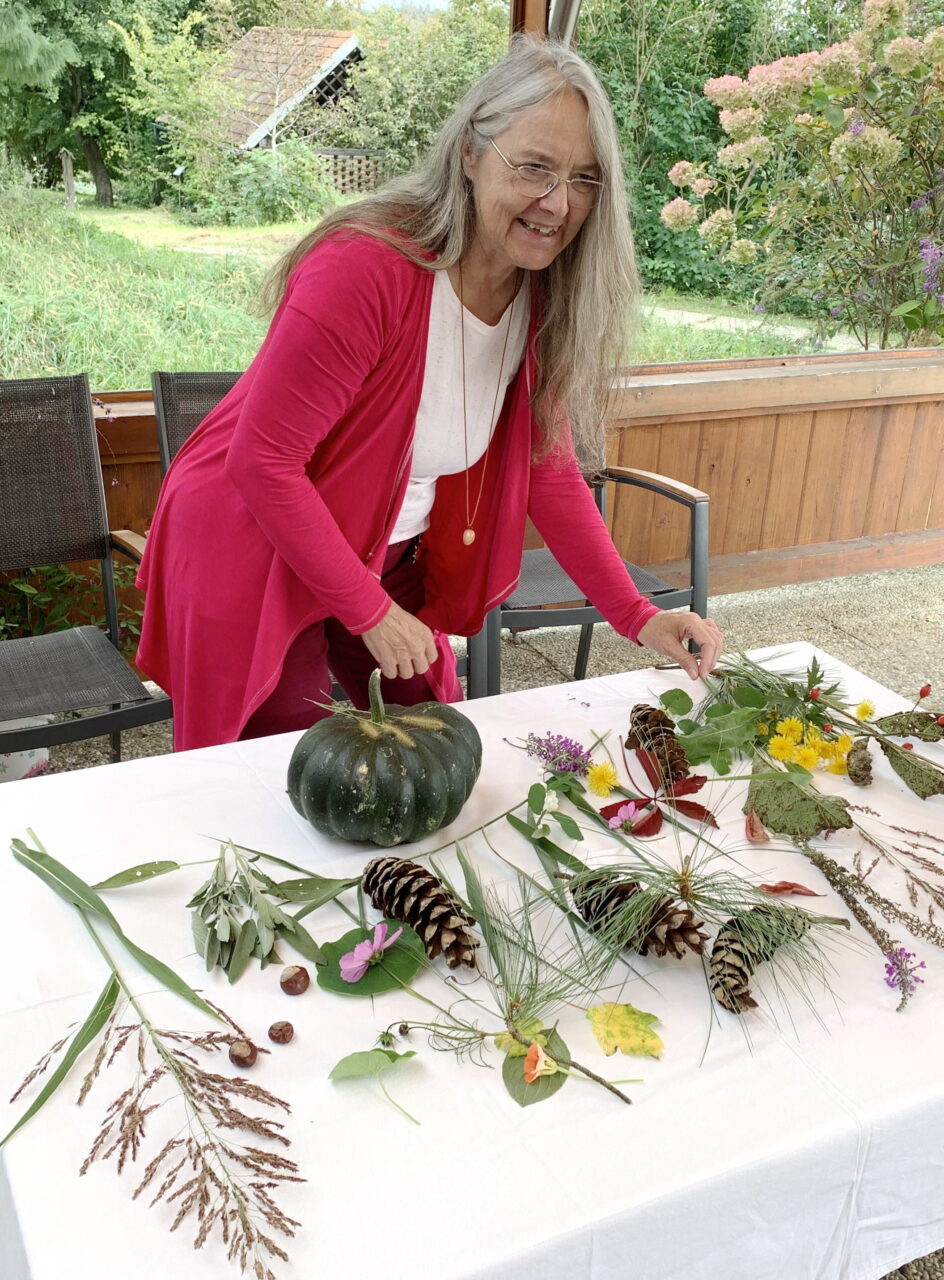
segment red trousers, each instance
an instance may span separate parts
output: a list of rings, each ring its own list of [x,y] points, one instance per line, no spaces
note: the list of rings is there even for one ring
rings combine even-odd
[[[360,636],[350,634],[336,619],[329,618],[315,624],[303,631],[289,648],[278,685],[250,718],[240,734],[241,740],[306,729],[330,713],[329,703],[332,675],[358,709],[368,708],[367,687],[369,678],[377,663]],[[389,546],[381,579],[382,586],[396,603],[414,615],[425,602],[420,568],[414,558],[417,539]],[[424,674],[409,678],[382,679],[382,694],[385,702],[407,706],[436,699]]]

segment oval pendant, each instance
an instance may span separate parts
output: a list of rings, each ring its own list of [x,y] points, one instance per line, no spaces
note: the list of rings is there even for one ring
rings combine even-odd
[[[462,539],[464,545],[468,546],[474,543],[476,535],[473,529],[470,527],[463,532]]]

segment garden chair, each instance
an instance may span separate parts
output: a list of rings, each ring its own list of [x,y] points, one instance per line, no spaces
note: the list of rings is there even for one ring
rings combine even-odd
[[[182,445],[203,419],[231,389],[242,375],[236,372],[153,372],[151,379],[157,425],[162,474],[166,472],[171,462]]]
[[[112,760],[120,759],[120,732],[168,718],[173,714],[169,698],[151,695],[120,652],[117,601],[111,555],[117,549],[136,561],[133,535],[108,530],[102,470],[87,376],[79,376],[0,381],[0,572],[20,571],[31,566],[99,560],[104,627],[80,624],[39,636],[0,640],[0,753],[17,752],[110,735]],[[64,715],[68,718],[6,730],[2,722]]]
[[[578,605],[582,592],[545,547],[523,552],[520,582],[512,595],[488,614],[483,630],[469,641],[470,697],[501,693],[501,628],[519,629],[581,625],[573,677],[578,680],[586,677],[593,627],[603,617],[586,599]],[[704,616],[707,608],[708,523],[708,494],[663,476],[630,468],[614,466],[606,468],[591,482],[598,507],[604,515],[607,483],[630,485],[647,490],[688,508],[690,521],[688,581],[684,586],[676,587],[641,567],[624,560],[625,569],[641,593],[663,609],[687,607]],[[567,605],[563,608],[544,607]]]

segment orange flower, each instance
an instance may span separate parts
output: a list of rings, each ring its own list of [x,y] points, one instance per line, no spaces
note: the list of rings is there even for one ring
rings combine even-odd
[[[532,1043],[528,1050],[524,1060],[524,1081],[529,1084],[533,1083],[541,1076],[556,1074],[558,1070],[557,1063],[547,1055],[542,1047],[536,1043]]]

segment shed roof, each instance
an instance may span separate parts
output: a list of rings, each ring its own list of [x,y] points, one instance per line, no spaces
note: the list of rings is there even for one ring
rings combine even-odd
[[[359,53],[356,37],[352,31],[312,29],[290,29],[256,26],[247,31],[233,47],[229,65],[221,74],[234,91],[238,105],[233,109],[227,135],[233,146],[249,149],[259,144],[298,103],[322,86],[332,82],[332,74],[345,62]]]

